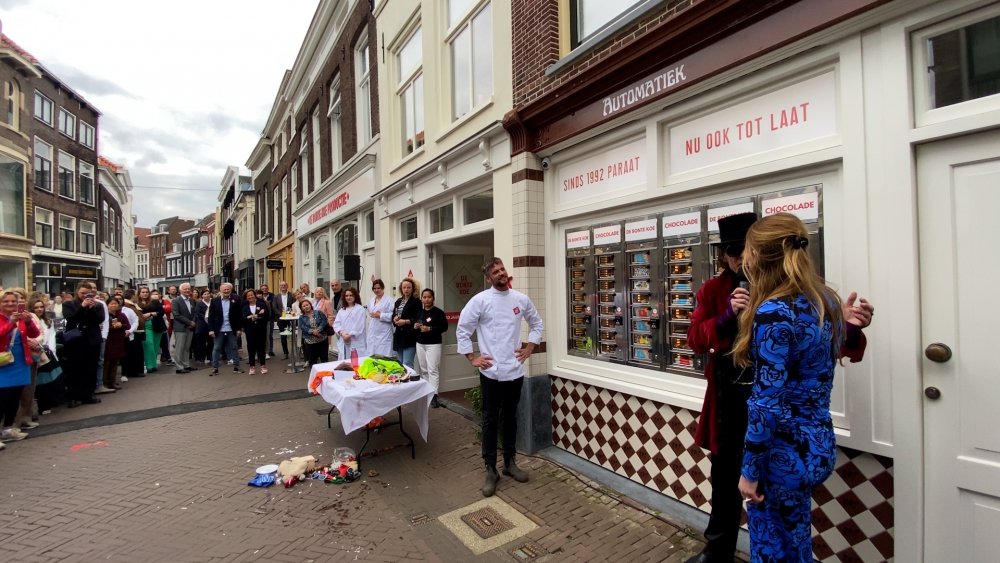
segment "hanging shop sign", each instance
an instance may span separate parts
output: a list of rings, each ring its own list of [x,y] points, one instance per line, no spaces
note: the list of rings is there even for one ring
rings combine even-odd
[[[585,248],[590,245],[590,230],[584,231],[575,231],[566,233],[566,245],[567,249]]]
[[[646,183],[646,142],[642,139],[586,159],[559,168],[558,176],[559,203],[564,204],[582,200],[599,195],[604,195]]]
[[[622,230],[621,225],[606,226],[608,227],[595,228],[593,232],[594,241],[595,245],[608,244],[617,244],[621,242],[622,234]]]
[[[738,204],[724,207],[720,207],[708,210],[708,228],[709,232],[716,232],[719,230],[718,221],[723,218],[733,215],[744,213],[750,213],[754,212],[754,206],[752,202]]]
[[[270,270],[273,269],[284,269],[284,264],[283,260],[268,259],[266,262],[266,268]]]
[[[671,128],[669,134],[670,174],[678,174],[812,141],[836,135],[837,129],[836,80],[832,71]]]
[[[813,221],[818,219],[819,213],[819,198],[817,192],[810,192],[801,194],[776,198],[762,201],[762,215],[765,217],[784,212],[793,214],[803,221]]]
[[[65,277],[68,279],[95,279],[98,277],[97,268],[93,267],[66,265],[65,268]]]
[[[692,212],[668,216],[663,217],[663,237],[667,238],[699,233],[701,232],[701,212]]]
[[[631,242],[647,240],[656,238],[657,230],[657,223],[656,219],[649,219],[640,221],[630,222],[625,224],[625,238],[626,242]]]

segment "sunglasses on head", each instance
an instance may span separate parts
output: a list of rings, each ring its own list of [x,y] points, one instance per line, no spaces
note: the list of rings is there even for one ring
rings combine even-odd
[[[740,257],[744,251],[745,245],[743,244],[732,244],[725,247],[724,251],[728,256],[733,257]]]

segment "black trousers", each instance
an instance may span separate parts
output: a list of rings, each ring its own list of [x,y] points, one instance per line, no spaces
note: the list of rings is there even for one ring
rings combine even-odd
[[[738,488],[741,473],[745,440],[748,423],[748,409],[747,404],[752,386],[726,383],[719,386],[718,409],[720,419],[717,429],[719,454],[711,454],[712,508],[709,524],[704,533],[707,542],[704,552],[713,563],[718,562],[733,563],[742,514],[743,500]]]
[[[126,354],[121,363],[122,369],[122,374],[127,377],[132,377],[138,374],[144,374],[144,362],[143,341],[137,337],[132,340],[125,339],[125,348]]]
[[[161,333],[161,339],[160,343],[161,353],[161,361],[166,362],[171,361],[170,346],[170,337],[171,333],[168,331]]]
[[[305,352],[307,362],[311,365],[319,363],[325,363],[329,361],[329,344],[327,339],[323,338],[320,342],[313,344],[305,343],[303,349]]]
[[[213,343],[211,337],[206,333],[196,334],[194,336],[192,348],[195,361],[203,362],[207,360],[211,360],[211,356],[213,349]]]
[[[289,352],[288,347],[288,336],[282,334],[280,337],[283,355],[288,356]],[[277,325],[279,332],[284,332],[288,328],[289,322],[287,321],[278,321]]]
[[[255,355],[258,359],[261,366],[265,365],[267,349],[267,344],[264,331],[255,330],[246,333],[248,360],[251,367],[255,367]]]
[[[8,427],[13,426],[17,414],[24,385],[10,387],[0,387],[0,417],[2,420],[3,427]]]
[[[86,343],[84,337],[80,337],[64,347],[66,360],[60,363],[66,373],[69,398],[79,401],[89,401],[94,395],[96,384],[96,373],[101,349],[99,345],[90,345]]]
[[[495,467],[497,463],[497,455],[498,423],[502,433],[503,458],[505,463],[514,459],[516,454],[515,442],[517,431],[517,413],[523,381],[523,377],[510,381],[499,381],[491,379],[480,374],[480,383],[482,395],[483,412],[482,423],[482,456],[487,467]]]

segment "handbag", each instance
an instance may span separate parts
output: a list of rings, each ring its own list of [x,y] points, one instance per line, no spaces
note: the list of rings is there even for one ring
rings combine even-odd
[[[65,345],[76,340],[82,337],[82,332],[79,327],[75,327],[75,328],[67,330],[63,333],[63,341]]]
[[[10,340],[8,344],[7,348],[4,352],[0,352],[0,367],[6,366],[12,364],[15,360],[12,349],[13,343],[18,331],[16,327],[11,333]]]

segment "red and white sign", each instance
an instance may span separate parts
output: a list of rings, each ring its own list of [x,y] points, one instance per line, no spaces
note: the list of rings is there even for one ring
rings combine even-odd
[[[447,323],[452,324],[457,323],[459,320],[461,312],[445,312]]]
[[[567,249],[587,248],[590,244],[590,230],[584,231],[566,232],[566,245]]]
[[[595,245],[608,244],[616,244],[621,242],[622,230],[620,224],[611,226],[599,228],[595,228],[593,232],[594,240]]]
[[[833,71],[677,126],[670,128],[670,174],[677,174],[811,141],[837,135],[836,81]]]
[[[647,176],[646,143],[644,139],[559,168],[558,174],[559,204],[565,204],[645,184]]]
[[[743,213],[754,212],[754,208],[753,203],[747,203],[734,205],[730,206],[711,209],[708,210],[708,218],[709,232],[715,232],[719,231],[718,220],[729,216]]]
[[[687,213],[669,216],[663,218],[663,238],[680,236],[698,233],[701,231],[701,212]]]
[[[626,223],[625,228],[625,240],[629,242],[647,240],[656,238],[657,230],[656,219],[646,220]]]
[[[299,237],[339,219],[369,200],[373,194],[374,178],[374,170],[369,170],[353,180],[334,194],[320,201],[296,219],[297,235]]]
[[[784,212],[793,214],[803,221],[814,220],[818,219],[819,204],[817,192],[813,192],[777,198],[762,201],[762,215],[765,217]]]

